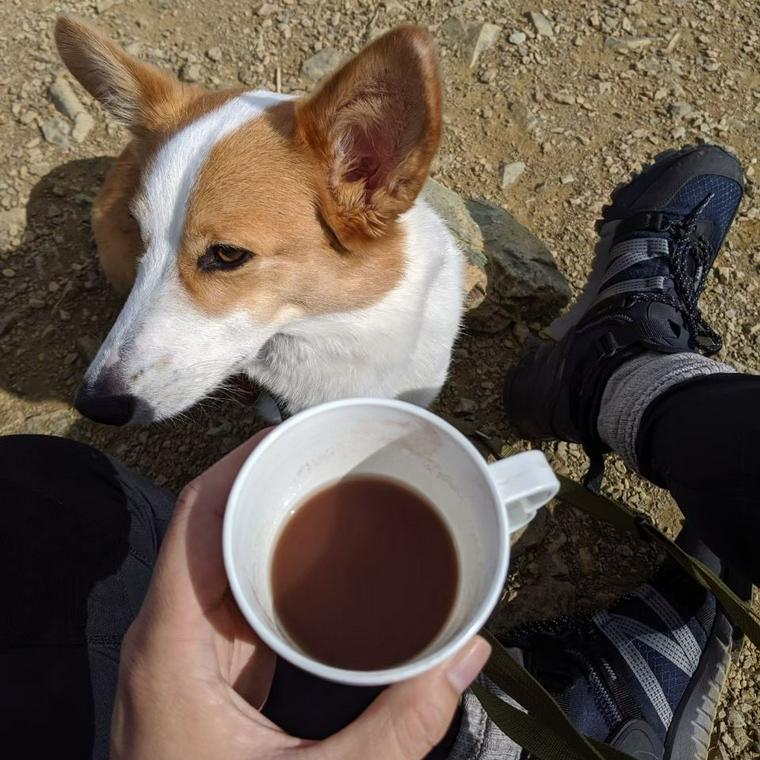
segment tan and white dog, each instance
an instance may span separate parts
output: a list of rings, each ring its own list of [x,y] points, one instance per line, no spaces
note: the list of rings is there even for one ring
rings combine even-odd
[[[401,27],[376,40],[324,81],[312,95],[301,98],[240,89],[212,92],[182,83],[174,76],[132,56],[87,23],[62,17],[55,28],[58,50],[72,74],[115,117],[129,128],[134,137],[114,164],[94,205],[93,224],[102,268],[114,287],[129,297],[88,371],[76,402],[78,410],[97,421],[118,424],[165,419],[191,406],[234,374],[244,373],[267,389],[291,412],[325,401],[350,396],[399,397],[427,406],[436,396],[446,377],[463,305],[463,257],[442,220],[418,196],[439,143],[441,126],[440,82],[429,33],[416,27]]]

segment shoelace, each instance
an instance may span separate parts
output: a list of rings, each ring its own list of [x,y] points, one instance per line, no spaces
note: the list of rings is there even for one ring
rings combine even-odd
[[[679,221],[673,222],[666,228],[674,242],[667,258],[673,278],[677,299],[665,294],[649,293],[636,294],[632,299],[636,301],[661,301],[680,311],[683,316],[690,337],[689,342],[691,348],[709,357],[722,349],[723,341],[718,332],[706,322],[698,305],[698,301],[706,285],[707,278],[714,255],[709,242],[697,232],[697,224],[700,216],[715,196],[711,193],[703,199],[691,213]],[[689,267],[692,263],[696,270],[690,274]]]

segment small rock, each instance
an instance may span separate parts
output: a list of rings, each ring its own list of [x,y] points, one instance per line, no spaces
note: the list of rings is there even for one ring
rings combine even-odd
[[[2,275],[6,278],[11,279],[15,277],[16,273],[14,269],[10,268],[4,268],[2,271]]]
[[[527,38],[526,34],[520,31],[516,31],[511,33],[508,39],[509,43],[516,45],[521,45],[526,42]]]
[[[46,142],[63,147],[68,147],[69,143],[68,136],[70,132],[70,127],[64,120],[56,116],[54,116],[44,121],[41,127],[42,133]]]
[[[576,102],[576,98],[573,94],[558,92],[560,93],[552,93],[550,96],[551,100],[556,103],[566,105],[574,105]]]
[[[605,41],[605,46],[620,54],[625,54],[642,50],[647,47],[652,43],[652,39],[648,37],[640,37],[622,38],[608,37]]]
[[[501,32],[501,26],[487,22],[475,26],[471,31],[469,37],[468,55],[470,68],[474,68],[481,54],[495,44]]]
[[[536,31],[539,36],[552,37],[554,36],[554,31],[551,23],[546,16],[539,12],[529,12],[528,16]]]
[[[562,185],[572,184],[576,181],[575,177],[573,175],[567,174],[569,175],[564,175],[560,177],[560,181]]]
[[[498,74],[497,70],[493,68],[484,71],[480,74],[478,78],[481,83],[488,84],[494,82]]]
[[[502,190],[503,189],[515,183],[524,172],[526,168],[525,163],[520,161],[505,164],[502,170],[501,183]]]
[[[75,142],[80,143],[84,141],[95,126],[95,121],[91,115],[85,111],[83,111],[76,115],[74,126],[72,130],[71,135]]]
[[[118,3],[122,0],[96,0],[95,7],[97,13],[101,14],[105,12]]]
[[[530,330],[527,325],[522,322],[516,322],[513,327],[513,334],[516,340],[520,344],[525,343],[531,335]]]
[[[508,107],[510,117],[515,124],[521,129],[529,133],[534,132],[538,125],[538,119],[522,101],[512,101]]]
[[[726,721],[728,725],[732,728],[742,728],[746,725],[746,721],[743,715],[739,711],[734,708],[729,708],[727,715]]]
[[[273,4],[269,3],[263,3],[257,11],[257,15],[264,17],[271,15],[277,12],[277,6]]]
[[[467,29],[461,18],[457,16],[451,16],[441,25],[440,32],[443,38],[448,42],[450,46],[457,46],[466,41],[467,37]]]
[[[85,110],[83,106],[70,84],[63,76],[59,76],[50,87],[48,92],[52,101],[58,110],[69,119],[74,120],[79,113]]]
[[[460,398],[455,410],[455,414],[473,415],[479,411],[479,405],[474,400],[467,398]]]
[[[199,82],[201,79],[201,68],[199,64],[195,63],[188,63],[190,62],[184,64],[180,70],[179,75],[182,80],[189,83]]]
[[[311,81],[315,82],[321,79],[336,68],[342,62],[342,54],[334,48],[330,47],[321,50],[306,60],[302,65],[301,72],[304,77]]]
[[[216,62],[221,61],[223,56],[221,48],[216,46],[210,48],[206,51],[206,55],[211,61]]]
[[[727,266],[719,266],[714,269],[716,277],[720,283],[724,285],[729,284],[733,276],[733,272],[731,268]]]
[[[668,108],[670,115],[674,118],[679,120],[684,118],[693,112],[693,107],[691,104],[684,102],[673,102]]]

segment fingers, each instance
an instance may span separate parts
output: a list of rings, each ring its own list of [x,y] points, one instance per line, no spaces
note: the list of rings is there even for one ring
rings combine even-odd
[[[490,646],[481,637],[475,637],[454,657],[434,670],[409,681],[397,684],[384,691],[358,719],[344,730],[322,743],[319,748],[320,756],[332,760],[345,760],[370,757],[374,760],[421,760],[444,736],[451,722],[461,694],[475,678],[485,664],[490,654]]]
[[[222,599],[227,587],[222,555],[222,527],[226,502],[236,475],[248,456],[270,431],[270,429],[260,432],[228,454],[191,482],[180,494],[170,526],[160,551],[150,590],[151,601],[158,598],[164,617],[178,616],[189,622]]]

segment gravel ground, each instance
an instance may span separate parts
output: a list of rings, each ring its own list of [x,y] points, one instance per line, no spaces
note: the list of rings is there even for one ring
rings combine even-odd
[[[0,433],[36,432],[63,435],[95,445],[174,489],[256,429],[247,392],[208,400],[180,420],[143,429],[109,429],[81,420],[69,403],[88,361],[120,307],[97,268],[88,220],[91,204],[109,161],[127,136],[75,85],[85,116],[58,112],[48,90],[63,70],[52,43],[52,23],[60,12],[92,18],[133,52],[177,72],[182,78],[216,87],[239,83],[288,92],[306,91],[321,74],[374,35],[406,20],[431,27],[440,47],[446,95],[445,137],[434,176],[454,190],[500,203],[547,243],[576,291],[584,282],[594,242],[593,224],[612,188],[655,154],[674,145],[703,140],[719,142],[735,150],[745,165],[749,190],[704,299],[706,314],[723,333],[726,345],[721,358],[748,372],[757,371],[760,318],[756,307],[760,262],[760,208],[755,180],[760,112],[760,52],[756,3],[745,0],[660,0],[656,2],[543,0],[542,6],[508,0],[398,2],[310,1],[161,0],[157,2],[6,0],[0,7],[0,155],[5,157],[0,178]],[[504,603],[495,620],[499,627],[560,612],[596,609],[647,577],[660,559],[651,549],[564,507],[556,507],[534,526],[518,547]],[[499,379],[526,339],[545,325],[513,324],[497,333],[469,328],[458,343],[452,377],[438,406],[444,412],[477,420],[483,429],[507,438],[515,450],[525,448],[499,417]],[[714,759],[760,759],[760,660],[754,648],[737,651],[714,736]],[[645,512],[673,536],[679,527],[679,514],[668,495],[635,477],[620,461],[611,461],[607,491]],[[546,449],[557,469],[579,477],[586,462],[578,447],[561,444]]]

